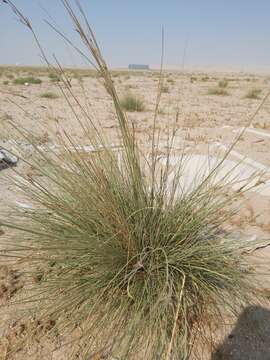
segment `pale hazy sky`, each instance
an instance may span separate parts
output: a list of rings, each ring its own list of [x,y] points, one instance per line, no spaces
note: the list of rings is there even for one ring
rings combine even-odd
[[[165,62],[168,67],[181,68],[184,50],[187,42],[187,48],[185,64],[186,68],[192,68],[226,70],[255,70],[270,71],[270,0],[138,0],[80,0],[94,29],[106,59],[112,67],[125,67],[130,63],[143,63],[158,66],[160,57],[161,39],[161,29],[163,24],[165,29]],[[77,66],[83,63],[58,37],[43,21],[51,16],[61,29],[65,31],[78,45],[78,38],[74,33],[70,22],[59,0],[12,0],[32,21],[48,54],[55,53],[64,65]],[[7,6],[0,1],[0,64],[40,64],[39,53],[30,34],[16,19]]]

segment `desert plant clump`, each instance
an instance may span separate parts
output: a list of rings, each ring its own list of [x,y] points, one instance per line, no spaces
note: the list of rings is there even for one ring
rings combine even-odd
[[[190,82],[192,83],[197,81],[197,77],[192,75],[190,78]]]
[[[220,88],[224,88],[223,89],[227,87],[228,85],[228,81],[226,79],[222,79],[224,80],[220,80],[218,83],[218,87]]]
[[[6,77],[10,80],[14,79],[14,75],[12,74],[6,74]]]
[[[202,77],[201,80],[201,81],[205,82],[209,81],[210,77],[209,79],[209,76],[206,75]]]
[[[123,110],[131,112],[140,112],[145,111],[145,105],[143,100],[137,96],[136,96],[132,94],[127,94],[123,97],[122,98],[120,103]]]
[[[260,95],[262,91],[263,90],[255,88],[250,90],[249,90],[245,96],[245,98],[250,99],[259,99],[260,97]]]
[[[173,85],[175,82],[175,80],[171,78],[169,78],[168,77],[167,82]]]
[[[162,85],[161,90],[162,93],[169,93],[169,86],[167,85]]]
[[[5,80],[4,82],[3,80],[3,85],[8,85],[9,83],[9,81]]]
[[[207,93],[209,95],[213,95],[224,96],[228,95],[228,94],[227,90],[221,87],[212,87],[214,88],[210,88]]]
[[[145,154],[139,146],[130,121],[123,109],[134,111],[139,110],[135,96],[119,100],[111,75],[88,22],[84,28],[69,2],[62,1],[77,31],[88,48],[90,55],[105,83],[106,89],[113,101],[121,141],[117,152],[101,129],[92,123],[87,111],[81,111],[79,121],[94,152],[85,154],[81,147],[77,147],[71,135],[63,131],[61,140],[62,156],[51,148],[37,146],[30,131],[14,126],[37,151],[30,164],[41,176],[33,180],[21,175],[21,182],[17,175],[15,182],[31,204],[31,210],[23,212],[20,207],[7,218],[0,221],[0,225],[5,231],[0,240],[9,248],[4,250],[4,255],[21,259],[26,268],[29,279],[37,279],[30,283],[26,299],[27,303],[32,302],[36,315],[44,322],[50,322],[50,335],[55,331],[68,337],[74,330],[74,335],[69,342],[74,347],[68,359],[79,358],[86,359],[112,356],[119,359],[174,360],[187,360],[190,356],[194,342],[199,337],[201,342],[206,341],[209,333],[208,323],[214,319],[220,321],[225,310],[233,314],[251,300],[255,291],[251,279],[254,270],[249,266],[246,251],[257,243],[236,238],[226,223],[234,213],[233,204],[240,194],[228,190],[230,183],[214,182],[219,166],[196,186],[183,188],[179,186],[183,167],[180,161],[173,175],[169,166],[172,146],[168,147],[168,152],[161,158],[158,149],[158,134],[152,133],[150,152]],[[28,331],[21,340],[28,344],[42,325],[39,321],[33,332]],[[72,91],[72,87],[62,88],[76,98],[76,106],[83,110],[83,103]],[[16,13],[33,33],[33,28],[15,7]],[[8,227],[13,229],[11,240],[6,234]],[[158,113],[159,95],[156,108]]]
[[[209,94],[207,95],[211,95],[224,96],[229,95],[228,91],[226,89],[228,85],[228,81],[224,79],[219,81],[217,86],[209,89],[207,93]]]
[[[57,99],[59,97],[56,93],[50,92],[45,92],[41,94],[40,95],[41,98],[52,99]]]
[[[29,76],[31,77],[22,77],[14,79],[13,82],[16,85],[25,85],[26,83],[29,84],[41,84],[42,82],[42,80],[38,78],[33,77]]]
[[[61,80],[59,76],[59,75],[56,74],[51,72],[51,73],[48,74],[48,76],[51,82],[59,82]]]

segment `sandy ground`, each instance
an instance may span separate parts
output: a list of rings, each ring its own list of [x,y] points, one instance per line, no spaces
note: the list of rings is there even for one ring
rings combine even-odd
[[[179,116],[174,147],[176,153],[184,152],[198,154],[209,153],[211,146],[215,143],[229,145],[241,127],[247,124],[270,87],[270,76],[240,73],[196,73],[166,72],[165,77],[166,92],[163,92],[157,124],[161,137],[161,153],[166,151],[166,140],[175,125],[175,114],[179,106]],[[38,69],[22,69],[2,68],[0,72],[0,144],[13,150],[15,140],[25,155],[31,157],[31,151],[22,137],[9,127],[8,122],[11,118],[22,127],[29,129],[41,145],[55,142],[60,126],[72,135],[80,145],[87,145],[87,140],[78,126],[73,114],[59,88],[49,78],[47,73]],[[227,326],[213,355],[204,354],[202,359],[263,360],[270,360],[270,307],[253,306],[245,309],[237,321]],[[143,73],[115,71],[112,76],[120,96],[130,92],[143,99],[146,107],[145,111],[129,113],[130,119],[133,123],[138,140],[147,150],[152,129],[152,123],[158,83],[158,72]],[[72,90],[80,100],[95,123],[99,121],[102,129],[116,145],[119,141],[115,116],[110,98],[103,86],[101,80],[84,71],[76,73],[69,72]],[[270,98],[248,127],[258,132],[250,131],[242,135],[234,150],[265,167],[270,167]],[[235,217],[233,225],[238,227],[239,231],[249,237],[254,235],[267,240],[270,233],[270,197],[253,192],[249,194],[246,204]],[[18,268],[13,268],[3,262],[0,268],[0,304],[6,305],[19,294],[23,284]],[[0,360],[12,358],[4,355],[10,343],[20,337],[28,325],[19,323],[14,311],[14,316],[5,314],[1,320],[0,329]],[[39,343],[37,334],[37,344],[29,349],[20,349],[13,359],[68,359],[68,350],[52,351],[53,347],[57,345],[55,339],[49,339],[47,343]],[[0,171],[0,211],[5,212],[7,202],[24,201],[15,191],[7,176],[11,173],[11,169]],[[13,80],[22,76],[29,76],[29,72],[42,80],[42,84],[25,86],[13,84]],[[218,81],[227,79],[226,95],[209,95],[208,90],[217,87]],[[247,92],[253,89],[261,90],[258,100],[246,98]],[[270,260],[270,248],[266,247],[255,254]],[[261,290],[270,295],[270,286],[263,278]],[[51,92],[59,96],[54,99],[42,98],[42,93]],[[70,94],[66,97],[80,114],[80,109]],[[17,168],[22,171],[32,171],[20,162]],[[34,317],[29,321],[33,327],[36,321]]]

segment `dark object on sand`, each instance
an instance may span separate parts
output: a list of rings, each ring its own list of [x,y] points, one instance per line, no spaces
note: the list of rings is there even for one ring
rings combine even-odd
[[[11,154],[11,153],[4,149],[0,148],[0,170],[3,170],[10,167],[15,166],[16,166],[17,162],[18,162],[18,158],[15,156]]]
[[[256,305],[245,307],[239,318],[231,332],[218,347],[213,355],[211,360],[270,360],[270,313],[269,309]]]

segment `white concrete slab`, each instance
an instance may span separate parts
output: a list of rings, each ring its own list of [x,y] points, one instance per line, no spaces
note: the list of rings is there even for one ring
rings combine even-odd
[[[172,183],[175,176],[176,170],[179,166],[182,166],[181,176],[179,180],[179,191],[189,192],[195,189],[203,180],[207,178],[220,163],[222,158],[210,155],[188,155],[181,158],[180,156],[173,156],[170,160],[170,165],[174,167],[169,177],[169,183]],[[211,176],[211,181],[213,184],[221,182],[230,186],[236,191],[245,186],[248,189],[254,186],[261,181],[262,172],[259,165],[257,168],[248,164],[251,163],[254,165],[252,159],[247,159],[246,157],[247,162],[239,162],[229,159],[225,159],[223,162]],[[252,190],[264,196],[270,196],[270,181],[268,180],[253,188]],[[166,157],[159,159],[164,166],[166,163]]]
[[[267,173],[269,171],[269,167],[267,167],[259,162],[251,159],[234,150],[231,150],[229,154],[238,159],[242,162],[251,166],[256,169]],[[211,145],[213,147],[219,148],[225,151],[225,152],[229,150],[229,146],[222,144],[218,142],[216,142]]]
[[[264,131],[259,131],[253,128],[247,128],[246,127],[245,132],[252,133],[258,136],[263,137],[270,138],[270,133],[268,133]],[[235,133],[242,133],[240,132],[244,130],[244,128],[240,129],[236,129],[232,131]]]

